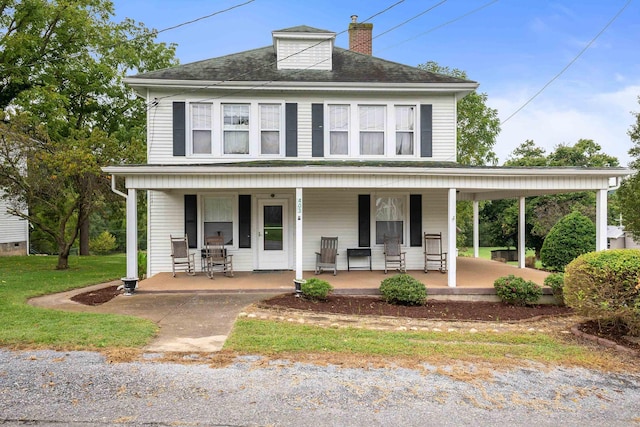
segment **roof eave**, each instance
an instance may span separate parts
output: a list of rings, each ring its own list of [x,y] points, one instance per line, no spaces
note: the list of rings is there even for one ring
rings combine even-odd
[[[143,175],[147,174],[188,175],[202,175],[223,173],[228,174],[280,174],[303,173],[390,175],[407,175],[496,176],[540,177],[551,176],[575,176],[624,177],[630,175],[631,171],[625,168],[583,169],[560,168],[538,169],[488,168],[454,168],[446,167],[442,168],[430,167],[399,167],[387,166],[383,167],[363,166],[346,167],[342,166],[320,166],[316,165],[284,166],[236,166],[211,164],[194,166],[188,165],[147,165],[113,166],[103,167],[102,170],[106,173],[117,175]]]
[[[272,89],[298,91],[325,91],[329,90],[374,91],[391,91],[400,92],[415,91],[468,93],[473,91],[480,85],[476,82],[454,83],[389,83],[367,82],[330,82],[306,81],[302,82],[286,81],[220,81],[157,79],[125,78],[124,82],[134,89],[147,88],[179,88],[251,90],[268,90]]]

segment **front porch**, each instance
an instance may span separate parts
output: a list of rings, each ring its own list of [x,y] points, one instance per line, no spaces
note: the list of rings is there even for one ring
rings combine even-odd
[[[545,278],[549,273],[539,270],[518,267],[500,262],[477,258],[457,257],[457,280],[456,287],[448,287],[448,275],[433,270],[426,274],[422,271],[408,271],[409,274],[425,284],[430,298],[472,299],[495,300],[494,282],[497,278],[511,274],[534,282],[542,286]],[[137,293],[211,292],[246,292],[271,291],[293,292],[295,271],[273,271],[271,272],[235,272],[233,279],[220,275],[215,275],[213,280],[208,278],[205,273],[199,273],[195,276],[189,276],[182,272],[178,273],[175,278],[169,273],[160,273],[140,282]],[[381,281],[387,277],[391,277],[394,273],[390,271],[386,276],[383,271],[353,270],[340,270],[336,276],[326,273],[316,276],[313,271],[305,271],[303,275],[305,279],[312,277],[318,277],[329,282],[334,288],[336,293],[351,294],[377,294]]]

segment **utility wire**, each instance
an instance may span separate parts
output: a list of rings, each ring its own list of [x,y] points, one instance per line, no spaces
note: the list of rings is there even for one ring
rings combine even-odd
[[[181,91],[155,98],[147,105],[147,112],[151,108],[157,106],[161,100],[175,96],[200,91],[203,89],[210,89],[232,80],[223,80],[205,86]],[[267,65],[268,66],[276,65],[280,62],[313,48],[323,43],[325,41],[320,41],[279,59],[274,62]],[[373,14],[361,22],[367,22],[404,2],[406,0],[400,0],[380,11]],[[252,87],[247,89],[238,89],[230,94],[235,94],[254,89],[259,87],[263,87],[274,82],[271,80]],[[255,68],[237,76],[233,81],[241,81],[241,78],[255,71]],[[309,69],[324,62],[326,60],[321,60],[301,70],[293,71],[296,73]],[[226,94],[215,97],[203,99],[203,100],[216,100],[230,95]],[[335,34],[337,36],[343,34],[348,31],[348,28]],[[264,66],[257,69],[262,69],[267,66]]]
[[[415,39],[432,32],[441,28],[464,18],[485,8],[497,2],[499,0],[493,0],[473,10],[453,19],[446,22],[430,29],[424,32],[418,34],[410,38],[390,46],[384,48],[379,50],[380,51],[387,50],[391,48],[396,47],[407,42]]]
[[[438,3],[434,5],[414,16],[391,28],[379,34],[372,38],[375,39],[381,37],[381,36],[390,32],[400,27],[425,14],[439,6],[447,2],[449,0],[443,0]]]
[[[234,5],[228,8],[205,15],[192,20],[159,30],[151,30],[140,35],[124,41],[121,41],[110,46],[107,48],[114,48],[120,45],[133,42],[146,37],[155,36],[161,33],[176,29],[202,20],[207,19],[212,17],[232,10],[249,4],[256,0],[248,0],[248,1]],[[78,52],[78,53],[63,57],[52,58],[47,60],[37,61],[32,63],[16,66],[1,67],[2,70],[13,70],[23,68],[32,68],[37,65],[49,62],[52,62],[76,58],[86,52]]]
[[[629,5],[632,0],[628,0],[627,2],[591,40],[564,68],[553,77],[539,90],[521,106],[504,120],[500,123],[502,125],[513,117],[522,110],[538,96],[549,86],[556,80],[580,58],[584,52],[586,52],[591,46],[608,28],[622,13]]]
[[[234,5],[226,9],[221,10],[192,20],[156,31],[153,33],[158,34],[179,28],[183,26],[189,25],[199,21],[204,20],[209,18],[232,10],[249,4],[256,0],[248,0],[246,2]]]

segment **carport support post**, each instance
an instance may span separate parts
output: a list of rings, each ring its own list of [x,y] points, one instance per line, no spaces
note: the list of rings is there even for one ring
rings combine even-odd
[[[477,258],[479,257],[479,201],[475,200],[473,202],[473,237],[474,257]]]
[[[126,277],[122,279],[125,287],[125,292],[130,295],[137,285],[138,279],[138,271],[137,254],[138,250],[137,237],[137,200],[136,189],[130,188],[127,193],[126,204]]]
[[[601,189],[596,191],[596,251],[605,250],[607,249],[607,197],[608,191],[605,189]]]
[[[303,193],[302,188],[296,188],[296,204],[295,208],[296,216],[296,238],[295,273],[295,279],[294,283],[296,287],[296,292],[300,283],[302,283],[303,277]]]
[[[455,188],[450,188],[448,192],[448,242],[447,246],[448,258],[448,287],[456,287],[457,264],[456,253],[456,235],[457,231],[456,224],[456,211],[457,193]]]
[[[525,233],[525,197],[521,196],[519,199],[519,206],[518,237],[518,264],[519,268],[525,268],[525,255],[526,247],[525,242],[526,238]]]

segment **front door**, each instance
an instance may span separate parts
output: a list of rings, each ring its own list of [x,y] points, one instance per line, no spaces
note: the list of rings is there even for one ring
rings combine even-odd
[[[281,199],[269,199],[267,200],[259,200],[258,205],[259,214],[258,217],[259,222],[258,227],[258,269],[265,270],[289,269],[288,236],[288,204],[287,200]]]

